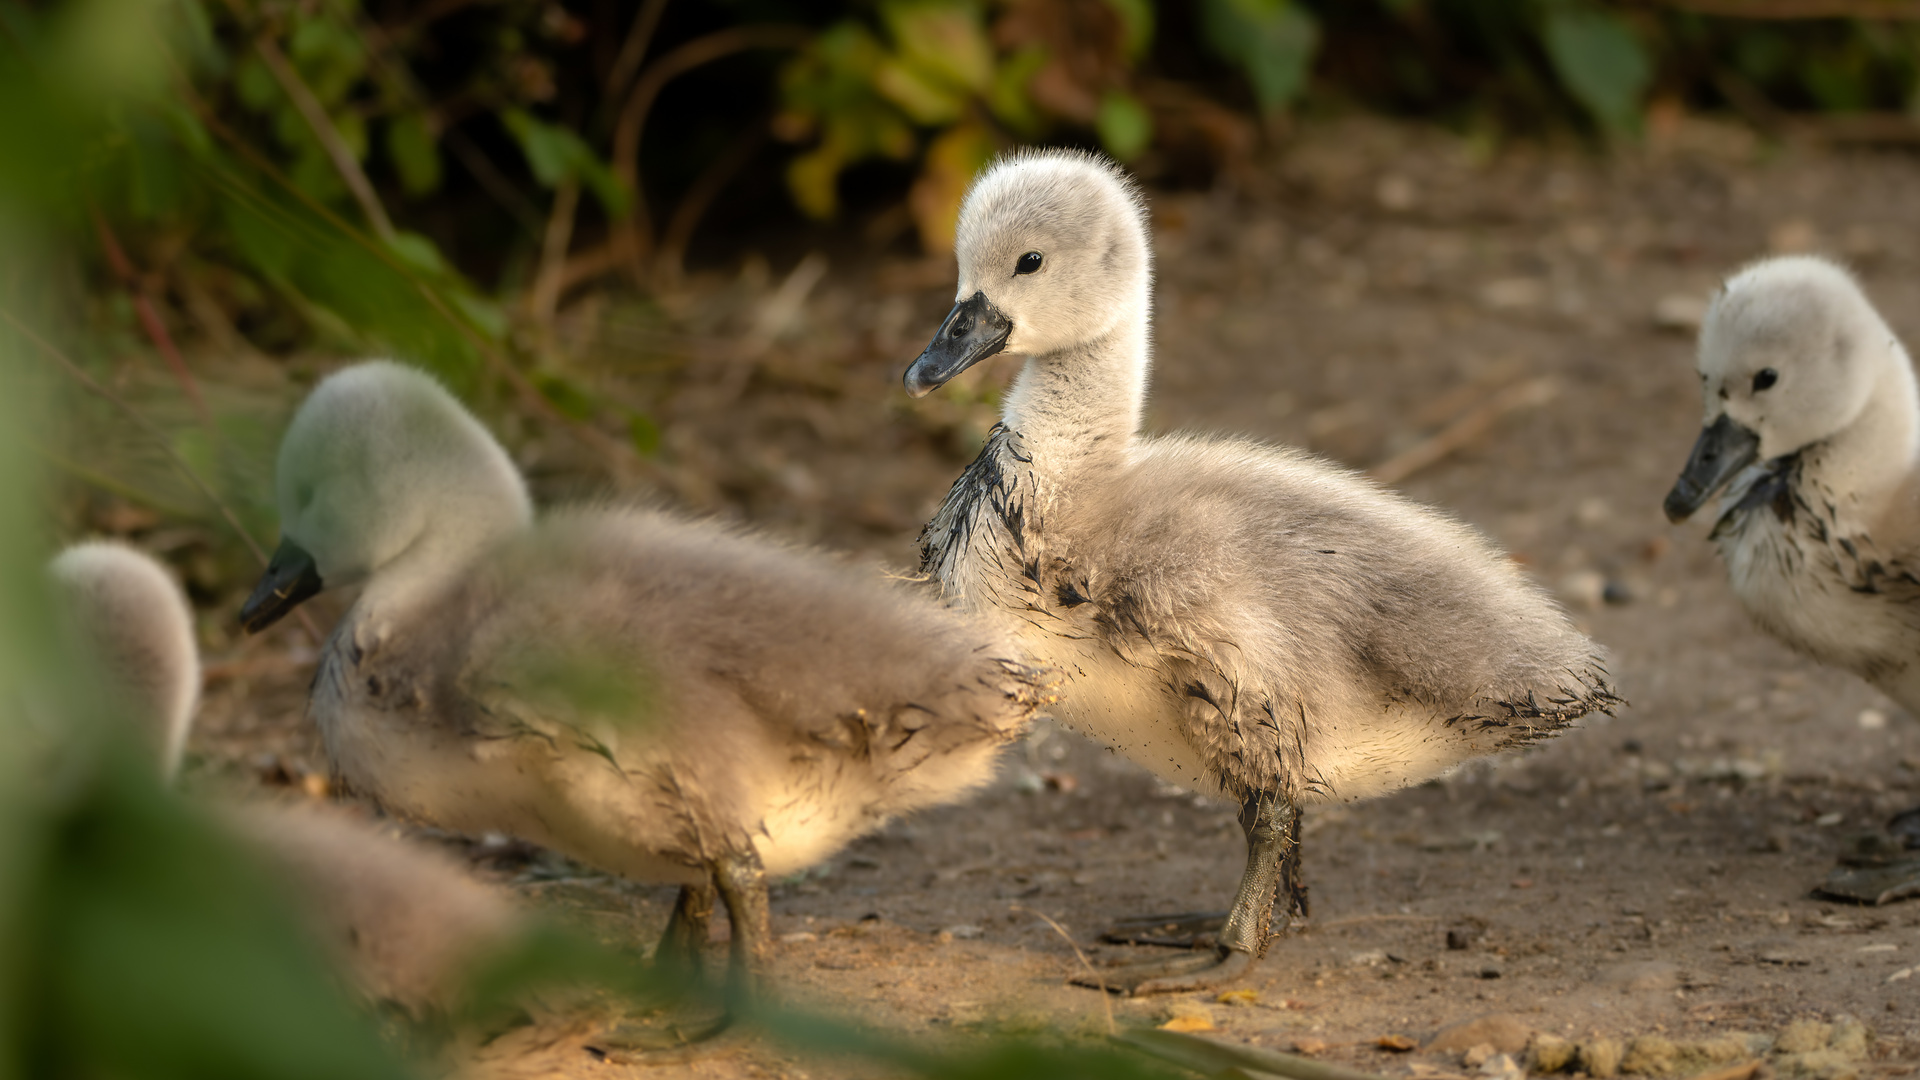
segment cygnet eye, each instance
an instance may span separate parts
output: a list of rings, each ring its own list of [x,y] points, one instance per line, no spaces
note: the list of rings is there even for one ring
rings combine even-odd
[[[1755,392],[1764,391],[1775,385],[1778,379],[1778,374],[1774,369],[1764,368],[1754,374],[1752,381],[1752,387]]]
[[[1043,261],[1043,255],[1036,251],[1029,251],[1018,258],[1014,272],[1016,276],[1035,273],[1040,269]]]

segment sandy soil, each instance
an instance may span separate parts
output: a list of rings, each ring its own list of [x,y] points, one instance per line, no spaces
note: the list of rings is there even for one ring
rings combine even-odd
[[[1920,800],[1920,726],[1859,681],[1798,658],[1749,626],[1698,524],[1669,528],[1658,507],[1693,438],[1698,415],[1686,314],[1731,267],[1770,250],[1823,250],[1848,258],[1906,339],[1920,339],[1920,159],[1760,146],[1739,132],[1681,121],[1656,131],[1647,148],[1606,162],[1577,149],[1486,149],[1432,133],[1359,121],[1310,128],[1262,169],[1210,193],[1156,194],[1159,360],[1149,427],[1239,433],[1304,445],[1361,467],[1385,462],[1478,409],[1499,413],[1483,434],[1400,485],[1484,528],[1566,596],[1584,625],[1610,648],[1627,710],[1541,746],[1384,799],[1308,810],[1305,855],[1314,913],[1243,984],[1258,1000],[1233,1006],[1200,994],[1134,1001],[1067,986],[1080,947],[1096,965],[1137,950],[1094,943],[1103,922],[1122,915],[1225,907],[1244,859],[1233,810],[1177,790],[1049,725],[1034,733],[993,789],[968,805],[897,824],[775,892],[776,980],[790,997],[932,1040],[1001,1029],[1090,1035],[1184,1015],[1233,1039],[1404,1075],[1479,1073],[1458,1051],[1394,1054],[1374,1045],[1494,1012],[1572,1040],[1778,1035],[1794,1020],[1844,1021],[1827,1058],[1771,1060],[1781,1072],[1906,1074],[1920,1056],[1920,904],[1856,907],[1810,898],[1847,837]],[[896,381],[950,302],[950,268],[872,254],[852,241],[790,319],[773,302],[798,252],[644,307],[591,297],[561,325],[578,375],[660,420],[664,447],[653,483],[672,501],[729,513],[894,566],[911,566],[913,533],[984,434],[1006,361],[925,402],[907,402]],[[290,636],[234,652],[193,747],[201,780],[322,770],[313,737],[296,718],[305,675]],[[590,1029],[503,1039],[479,1063],[501,1075],[836,1076],[850,1066],[796,1060],[748,1040],[689,1063],[647,1069],[598,1061]],[[665,922],[672,893],[578,871],[536,874],[482,867],[537,907],[568,912],[611,940],[649,940]],[[548,496],[604,486],[592,464],[558,438],[522,447]],[[1678,1070],[1649,1041],[1636,1069]],[[1803,1023],[1782,1048],[1821,1042]]]

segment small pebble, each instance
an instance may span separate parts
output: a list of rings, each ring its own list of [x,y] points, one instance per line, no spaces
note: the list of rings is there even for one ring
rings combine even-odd
[[[1607,577],[1598,571],[1589,569],[1575,571],[1562,578],[1558,584],[1558,591],[1569,604],[1579,607],[1591,609],[1598,608],[1606,602]]]
[[[1868,708],[1861,711],[1857,717],[1857,726],[1864,730],[1881,730],[1887,727],[1888,721],[1888,715],[1879,709]]]
[[[1685,333],[1696,332],[1703,323],[1708,301],[1697,296],[1686,294],[1669,294],[1657,300],[1653,310],[1653,320],[1656,327],[1663,330]]]
[[[1411,209],[1418,200],[1418,191],[1413,181],[1404,175],[1395,173],[1386,175],[1380,178],[1375,187],[1375,201],[1384,209],[1396,212],[1402,212]]]

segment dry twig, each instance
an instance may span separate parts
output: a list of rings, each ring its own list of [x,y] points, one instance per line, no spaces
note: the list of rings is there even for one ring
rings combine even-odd
[[[570,176],[558,185],[544,234],[538,266],[527,301],[528,317],[535,326],[544,329],[550,325],[561,297],[568,250],[571,244],[580,194],[580,185],[577,177]]]
[[[1109,989],[1082,949],[1057,921],[1040,911],[1016,904],[1010,906],[1010,911],[1024,911],[1034,915],[1042,920],[1066,941],[1091,979],[1098,985],[1103,1003],[1109,1036],[1117,1035],[1117,1028],[1113,1014]]]
[[[771,24],[733,27],[699,37],[674,48],[641,72],[628,95],[614,124],[610,165],[630,196],[631,208],[626,218],[615,226],[615,242],[622,260],[639,285],[646,285],[646,261],[653,238],[644,193],[638,177],[638,150],[646,119],[661,90],[674,79],[692,69],[736,53],[757,49],[797,48],[812,38],[805,27]]]
[[[667,0],[645,0],[634,20],[603,86],[603,93],[606,99],[615,99],[624,92],[644,60],[667,4]]]
[[[1414,474],[1435,464],[1451,454],[1478,441],[1502,418],[1510,412],[1543,404],[1552,399],[1558,391],[1557,383],[1546,377],[1537,377],[1508,385],[1465,413],[1431,436],[1377,464],[1368,471],[1382,484],[1397,484]]]
[[[745,131],[702,171],[682,197],[664,229],[655,258],[655,274],[666,281],[676,281],[683,276],[686,249],[698,224],[717,196],[750,161],[766,140],[767,130],[765,123],[756,123]]]

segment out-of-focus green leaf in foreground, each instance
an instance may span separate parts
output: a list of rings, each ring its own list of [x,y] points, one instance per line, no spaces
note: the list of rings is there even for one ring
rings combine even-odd
[[[1646,50],[1619,16],[1566,0],[1548,4],[1542,34],[1547,53],[1563,86],[1610,135],[1631,134],[1639,129],[1642,99],[1653,77],[1653,67]]]
[[[1318,25],[1311,13],[1290,0],[1204,0],[1200,7],[1202,30],[1213,51],[1242,67],[1262,110],[1271,113],[1290,103],[1304,89],[1309,69],[1319,44]]]

